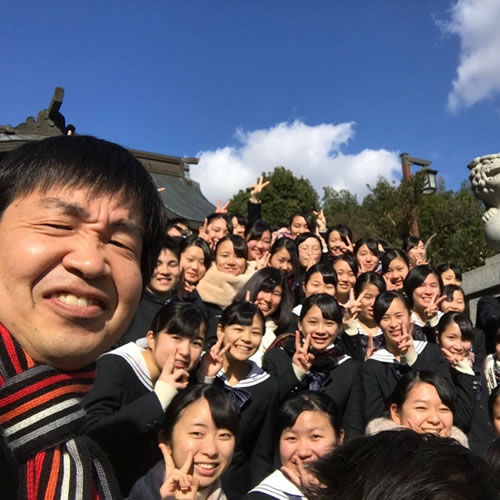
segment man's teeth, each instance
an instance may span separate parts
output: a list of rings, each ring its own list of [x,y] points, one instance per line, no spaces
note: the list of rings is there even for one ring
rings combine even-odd
[[[71,294],[53,294],[51,298],[54,298],[68,305],[75,306],[83,307],[87,307],[92,305],[96,305],[99,303],[95,299],[78,296]]]

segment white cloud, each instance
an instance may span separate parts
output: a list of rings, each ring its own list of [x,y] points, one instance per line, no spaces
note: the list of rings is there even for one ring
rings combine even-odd
[[[500,18],[500,0],[458,0],[451,10],[451,18],[446,22],[440,24],[444,31],[460,36],[460,57],[457,75],[452,84],[453,88],[448,97],[448,108],[452,111],[456,111],[462,107],[468,107],[500,91],[500,30],[498,26]]]
[[[400,169],[400,161],[397,152],[366,149],[356,154],[343,154],[341,149],[354,135],[354,122],[311,126],[297,120],[292,123],[282,122],[268,129],[249,131],[237,130],[236,136],[240,145],[234,147],[227,146],[213,151],[203,151],[198,154],[200,161],[198,165],[191,168],[191,176],[201,184],[202,192],[213,204],[219,199],[225,201],[242,189],[250,186],[262,172],[271,172],[275,166],[282,165],[292,171],[295,176],[309,179],[321,198],[324,186],[331,186],[337,189],[345,188],[362,199],[368,192],[366,184],[375,185],[378,176],[382,175],[390,181]]]

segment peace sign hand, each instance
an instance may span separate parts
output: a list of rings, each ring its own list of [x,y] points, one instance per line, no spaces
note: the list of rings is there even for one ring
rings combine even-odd
[[[264,183],[264,179],[263,176],[260,176],[257,182],[251,185],[250,198],[250,202],[255,203],[259,203],[260,199],[263,189],[269,185],[271,181],[265,181]]]
[[[324,215],[323,209],[319,210],[321,211],[313,211],[313,214],[316,218],[317,225],[319,232],[325,232],[327,227],[326,219]]]
[[[348,323],[352,321],[357,319],[358,315],[361,310],[361,302],[366,292],[366,291],[361,292],[361,293],[357,299],[355,299],[353,288],[351,288],[349,294],[349,300],[345,308],[344,318],[343,319],[344,323]]]
[[[350,252],[352,255],[354,252],[354,247],[349,237],[349,236],[346,235],[347,243],[342,249],[343,253],[345,253]]]
[[[177,390],[183,389],[187,387],[189,380],[189,373],[187,370],[180,368],[175,368],[175,359],[177,354],[177,350],[174,350],[174,352],[167,355],[167,359],[158,379],[166,383]]]
[[[408,329],[404,323],[401,324],[402,331],[402,335],[398,343],[398,348],[402,356],[407,356],[410,351],[414,350],[413,337],[414,323],[410,322]]]
[[[205,353],[201,361],[199,370],[201,375],[204,377],[215,377],[222,367],[223,363],[223,357],[226,352],[232,347],[233,341],[223,346],[223,336],[221,336],[216,343],[212,346],[210,350]]]
[[[314,355],[308,352],[309,347],[311,342],[311,334],[308,334],[303,345],[301,345],[301,334],[297,329],[295,339],[295,352],[292,359],[292,363],[305,372],[309,372],[312,365],[312,360],[314,359]]]
[[[193,463],[193,452],[189,451],[185,462],[180,469],[176,467],[169,448],[164,443],[160,443],[159,447],[163,455],[165,466],[165,480],[160,489],[160,495],[163,500],[195,500],[199,485],[199,480],[190,473]]]
[[[268,267],[271,256],[270,252],[266,251],[260,258],[256,260],[256,269],[259,270]]]
[[[221,204],[221,200],[217,200],[217,203],[215,213],[227,214],[228,210],[228,207],[230,203],[230,200],[226,201],[222,206]]]
[[[382,276],[385,282],[387,292],[388,291],[397,290],[397,288],[395,284],[393,284],[391,280],[387,274],[383,274]]]
[[[444,295],[437,299],[439,292],[436,292],[433,296],[428,306],[425,308],[424,313],[425,317],[427,320],[431,320],[433,318],[437,315],[439,311],[439,307],[438,307],[441,302],[446,299],[446,296]]]

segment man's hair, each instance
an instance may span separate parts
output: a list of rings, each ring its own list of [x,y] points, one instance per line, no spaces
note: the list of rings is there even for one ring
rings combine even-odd
[[[141,268],[144,283],[148,282],[156,263],[163,239],[165,223],[164,208],[152,178],[142,164],[126,149],[116,144],[89,136],[58,136],[28,143],[18,148],[8,155],[0,164],[0,217],[7,207],[16,199],[30,194],[36,191],[46,192],[50,189],[56,187],[75,189],[86,188],[90,199],[105,195],[118,195],[141,216],[141,223],[144,229]]]

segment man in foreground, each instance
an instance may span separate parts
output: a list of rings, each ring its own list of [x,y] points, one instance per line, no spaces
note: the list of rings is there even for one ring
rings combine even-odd
[[[108,142],[85,136],[61,136],[22,146],[9,155],[0,165],[0,426],[2,437],[0,444],[0,461],[2,497],[12,498],[16,489],[20,498],[118,498],[119,493],[107,461],[95,443],[80,433],[85,416],[79,402],[81,397],[91,386],[94,373],[92,363],[118,339],[130,322],[139,302],[144,281],[148,282],[156,262],[164,232],[163,208],[153,181],[142,165],[124,148]]]

